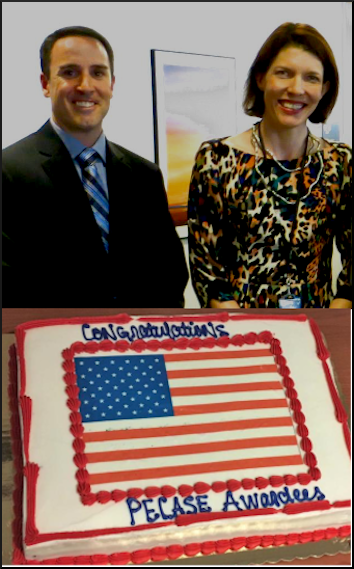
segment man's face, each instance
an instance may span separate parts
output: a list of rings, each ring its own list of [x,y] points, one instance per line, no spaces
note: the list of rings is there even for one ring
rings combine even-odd
[[[113,93],[113,88],[115,80],[111,75],[108,55],[103,45],[96,38],[76,36],[62,38],[56,41],[52,48],[50,66],[50,79],[41,74],[41,80],[44,96],[51,98],[52,104],[53,119],[64,130],[86,144],[94,144],[102,132],[102,122],[108,111]]]

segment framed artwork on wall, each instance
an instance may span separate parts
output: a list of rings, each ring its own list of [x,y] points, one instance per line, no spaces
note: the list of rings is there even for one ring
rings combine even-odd
[[[155,160],[164,175],[169,206],[174,222],[181,237],[186,236],[188,193],[190,180],[196,154],[203,141],[230,136],[236,132],[236,78],[234,58],[155,50],[151,50],[153,93]]]

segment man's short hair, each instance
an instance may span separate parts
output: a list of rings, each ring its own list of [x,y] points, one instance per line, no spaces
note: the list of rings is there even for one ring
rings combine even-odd
[[[40,55],[41,69],[48,80],[50,77],[50,69],[51,53],[53,46],[57,40],[66,37],[81,36],[94,38],[102,43],[106,50],[109,59],[111,74],[112,78],[114,75],[114,56],[112,48],[108,40],[99,33],[90,28],[79,26],[72,26],[70,27],[66,27],[55,31],[47,37],[42,44],[40,50]]]

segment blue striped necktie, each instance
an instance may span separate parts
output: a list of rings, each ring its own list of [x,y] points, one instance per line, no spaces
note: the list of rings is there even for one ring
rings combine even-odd
[[[100,159],[99,154],[91,148],[85,148],[77,158],[77,160],[82,170],[82,180],[90,202],[95,219],[101,231],[102,240],[106,250],[108,253],[109,220],[108,222],[109,209],[108,197],[105,191],[97,170],[96,164]]]

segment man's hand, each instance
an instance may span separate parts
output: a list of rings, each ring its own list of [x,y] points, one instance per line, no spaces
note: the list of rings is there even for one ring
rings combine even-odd
[[[352,307],[352,302],[346,299],[337,298],[333,300],[330,305],[329,308],[342,308],[351,309]]]
[[[223,309],[232,308],[240,308],[240,307],[237,302],[233,300],[221,302],[213,299],[210,302],[210,307],[213,308],[219,308]]]

